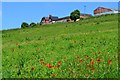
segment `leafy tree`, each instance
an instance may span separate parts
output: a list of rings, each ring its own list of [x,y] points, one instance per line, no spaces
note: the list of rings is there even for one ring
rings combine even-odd
[[[21,25],[21,28],[24,28],[29,27],[29,24],[25,22],[24,21]]]
[[[30,27],[32,27],[36,26],[36,23],[32,22],[30,25]]]
[[[80,18],[80,11],[78,10],[73,10],[75,11],[71,12],[70,16],[71,20],[74,20],[74,22],[78,19]]]

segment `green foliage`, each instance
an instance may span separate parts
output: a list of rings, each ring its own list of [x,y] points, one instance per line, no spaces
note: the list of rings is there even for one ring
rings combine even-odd
[[[14,30],[7,30],[2,31],[2,77],[5,78],[116,78],[116,80],[117,80],[118,76],[118,24],[117,15],[109,15],[107,16],[93,17],[88,19],[84,19],[75,23],[57,23],[49,25],[42,25],[34,28],[30,28]],[[48,64],[49,64],[55,67],[52,68],[48,68]],[[109,60],[113,60],[111,64],[107,64]],[[91,60],[94,61],[94,66],[92,63],[91,65]],[[94,67],[94,71],[90,69]],[[97,62],[98,59],[100,59],[100,62]],[[60,66],[59,68],[58,63],[59,61]],[[39,61],[42,59],[44,61]],[[82,60],[82,62],[79,61]],[[60,63],[61,60],[61,65]]]
[[[73,21],[74,19],[74,22],[78,19],[80,18],[80,11],[78,10],[73,10],[75,11],[71,12],[70,17]]]
[[[21,25],[21,28],[24,28],[29,27],[29,24],[25,22],[24,21]]]
[[[36,23],[32,22],[30,25],[30,27],[35,27],[36,25]]]

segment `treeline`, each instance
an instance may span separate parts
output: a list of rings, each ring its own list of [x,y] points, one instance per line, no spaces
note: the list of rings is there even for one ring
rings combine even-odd
[[[37,24],[33,22],[29,24],[25,22],[24,21],[21,25],[21,29],[22,28],[34,27],[40,24],[37,23]]]
[[[73,19],[75,23],[77,19],[80,19],[80,11],[78,10],[74,10],[74,11],[70,13],[70,18],[72,21]],[[33,22],[29,25],[28,23],[24,22],[21,24],[21,28],[34,27],[37,25],[37,24]]]

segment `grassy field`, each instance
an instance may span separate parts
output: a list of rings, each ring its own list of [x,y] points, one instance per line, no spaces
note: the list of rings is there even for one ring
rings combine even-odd
[[[108,15],[104,16],[94,17],[82,20],[78,22],[70,23],[57,23],[49,25],[39,25],[33,28],[20,29],[12,30],[6,30],[2,31],[2,77],[5,78],[58,78],[118,78],[118,19],[117,21],[118,15]]]

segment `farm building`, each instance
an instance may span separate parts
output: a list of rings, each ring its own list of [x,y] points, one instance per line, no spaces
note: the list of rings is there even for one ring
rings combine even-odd
[[[102,7],[99,7],[94,10],[94,14],[95,16],[99,15],[108,14],[119,13],[119,10],[115,9],[106,8]]]
[[[80,13],[80,18],[88,18],[93,16],[90,14],[86,14]]]
[[[54,20],[55,22],[58,18],[58,17],[50,15],[48,16],[50,17],[43,17],[41,20],[40,24],[51,24]]]
[[[67,22],[71,21],[70,17],[68,16],[62,18],[58,18],[55,22]]]
[[[49,15],[49,17],[43,17],[41,20],[40,24],[51,24],[57,22],[68,22],[72,21],[70,18],[70,16],[62,17],[64,18],[59,18],[55,16]],[[80,18],[88,18],[92,16],[91,14],[86,14],[80,13]],[[77,22],[79,20],[78,18]]]

